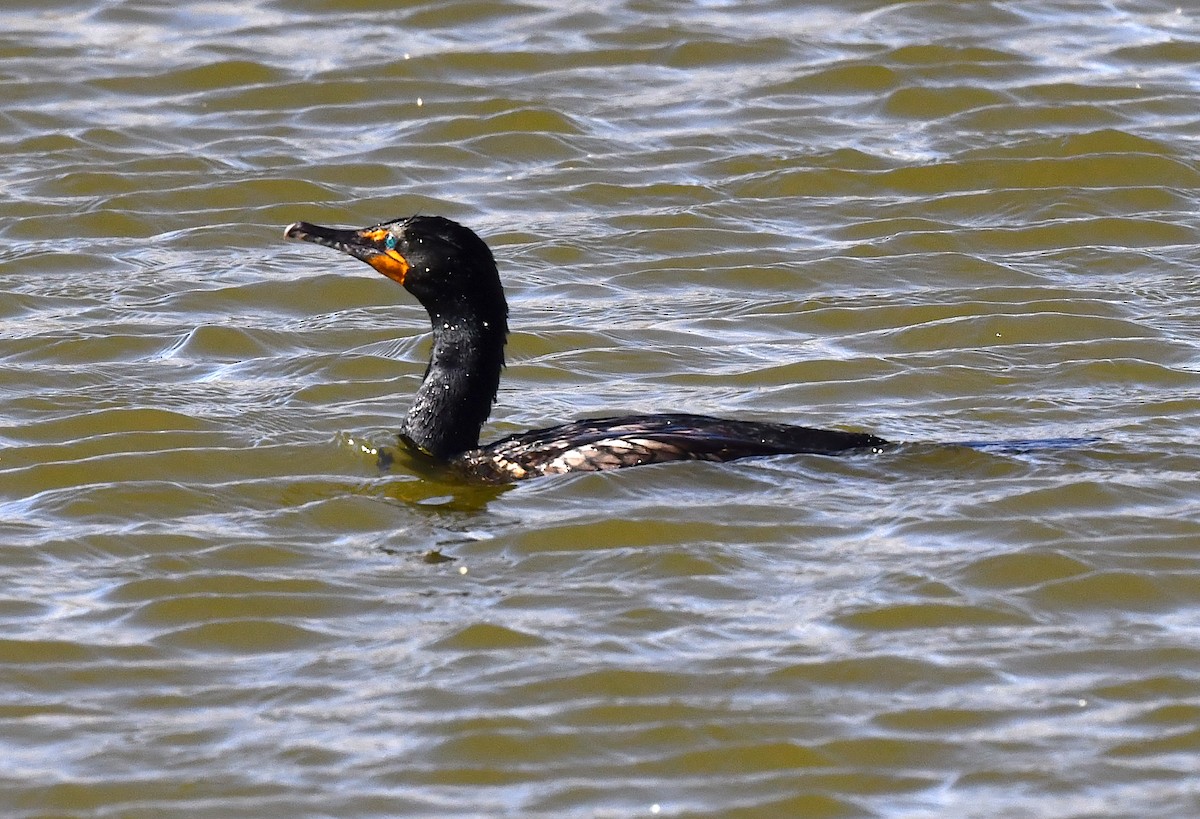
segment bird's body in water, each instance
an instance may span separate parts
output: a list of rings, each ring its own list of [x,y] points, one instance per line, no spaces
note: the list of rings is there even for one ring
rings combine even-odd
[[[567,472],[594,471],[681,460],[728,461],[746,457],[795,453],[836,454],[852,451],[881,451],[889,442],[869,434],[682,414],[631,415],[581,420],[515,435],[481,447],[478,438],[497,394],[507,333],[507,306],[496,265],[488,246],[471,230],[446,218],[417,215],[361,229],[335,229],[299,222],[286,228],[286,236],[330,247],[360,259],[406,288],[425,307],[431,320],[433,344],[428,368],[399,435],[410,447],[475,479],[498,483]]]

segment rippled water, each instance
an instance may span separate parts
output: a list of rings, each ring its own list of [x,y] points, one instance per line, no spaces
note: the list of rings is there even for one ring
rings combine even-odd
[[[0,14],[0,146],[0,806],[6,816],[589,815],[1182,816],[1200,813],[1200,519],[1195,478],[1200,465],[1200,253],[1197,242],[1200,22],[1194,7],[1149,2],[948,3],[616,2],[286,3],[9,3]],[[363,448],[388,444],[424,368],[425,315],[401,289],[354,261],[282,240],[281,226],[297,219],[357,226],[417,211],[449,215],[476,227],[495,247],[514,312],[508,371],[486,438],[593,413],[679,410],[862,429],[909,444],[879,457],[778,457],[727,465],[678,464],[485,489],[442,484],[403,468],[381,476]],[[1095,437],[1071,446],[973,450],[943,442]]]

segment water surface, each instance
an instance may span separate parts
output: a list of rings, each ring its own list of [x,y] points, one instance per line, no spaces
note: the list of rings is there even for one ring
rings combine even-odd
[[[0,803],[8,816],[1182,816],[1200,813],[1200,523],[1194,479],[1200,466],[1200,252],[1197,247],[1200,21],[1192,9],[1159,3],[749,3],[699,2],[203,3],[122,2],[6,6],[0,54],[6,101],[0,122],[0,700]],[[440,482],[402,467],[380,475],[366,449],[388,445],[424,368],[429,326],[403,290],[354,261],[281,238],[293,220],[360,226],[414,212],[445,214],[475,227],[495,248],[513,311],[508,370],[485,439],[593,413],[675,410],[866,430],[907,444],[878,457],[776,457],[726,465],[676,464],[483,489]],[[1089,438],[1072,446],[974,450],[947,441]]]

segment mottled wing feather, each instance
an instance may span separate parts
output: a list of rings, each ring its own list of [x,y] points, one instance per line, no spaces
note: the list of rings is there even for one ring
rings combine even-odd
[[[795,453],[831,454],[848,450],[885,447],[888,443],[871,435],[786,425],[721,419],[697,415],[674,414],[647,416],[622,416],[580,420],[551,428],[518,434],[464,454],[456,459],[473,473],[499,481],[578,471],[596,471],[677,460],[727,461],[750,456]]]

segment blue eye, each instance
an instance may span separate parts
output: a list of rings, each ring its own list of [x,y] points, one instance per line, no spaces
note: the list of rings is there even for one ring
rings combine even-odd
[[[391,250],[395,248],[397,239],[394,235],[389,234],[385,241],[385,245],[386,249]]]

